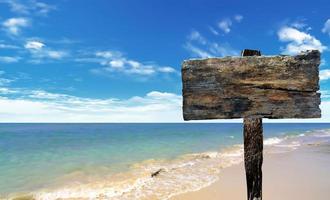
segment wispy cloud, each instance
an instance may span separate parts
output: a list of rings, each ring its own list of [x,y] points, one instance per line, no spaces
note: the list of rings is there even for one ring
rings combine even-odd
[[[18,36],[21,32],[21,29],[30,25],[29,19],[21,17],[17,18],[10,18],[4,21],[2,24],[3,29],[9,34],[14,36]]]
[[[187,42],[184,47],[193,55],[191,56],[196,56],[202,58],[208,58],[215,57],[215,55],[212,55],[207,49],[203,49],[192,44],[191,42]]]
[[[184,46],[192,55],[193,56],[201,57],[202,58],[206,58],[224,56],[229,56],[238,55],[239,53],[237,50],[233,49],[230,45],[226,44],[220,44],[216,42],[211,42],[208,40],[197,31],[193,30],[187,37],[187,41]]]
[[[0,3],[4,3],[8,5],[13,13],[26,15],[35,14],[42,15],[46,15],[51,11],[56,9],[56,6],[45,3],[40,1],[34,0],[26,0],[22,1],[18,0],[0,0]]]
[[[33,10],[38,12],[39,14],[46,15],[51,11],[56,9],[56,6],[52,5],[42,2],[34,0],[32,0],[30,4],[31,6],[32,4],[32,12]]]
[[[167,66],[163,67],[158,67],[158,71],[162,73],[177,73],[177,72],[174,68]]]
[[[201,44],[205,45],[207,42],[207,40],[197,31],[193,31],[189,34],[191,35],[188,35],[188,40],[193,41],[195,41]]]
[[[43,63],[46,61],[62,60],[63,58],[68,57],[70,53],[68,51],[61,49],[55,49],[46,45],[44,42],[34,39],[29,39],[22,34],[24,28],[28,27],[32,27],[32,21],[35,20],[36,15],[41,15],[45,16],[52,10],[56,9],[56,6],[36,0],[29,0],[25,1],[17,0],[0,0],[0,4],[7,4],[12,12],[16,14],[21,17],[15,17],[4,20],[1,24],[2,28],[8,35],[10,39],[16,43],[20,43],[20,45],[12,45],[4,43],[2,39],[0,42],[0,49],[16,49],[15,55],[21,55],[21,57],[15,56],[2,56],[0,59],[1,62],[8,62],[6,63],[16,62],[20,59],[24,60],[30,63]],[[59,44],[67,44],[73,41],[69,41],[69,40],[65,38],[56,42]],[[26,56],[27,51],[31,56]]]
[[[22,14],[28,14],[28,12],[29,8],[26,5],[22,4],[15,0],[1,0],[0,3],[4,3],[8,4],[8,5],[10,8],[12,12]]]
[[[7,63],[13,63],[18,62],[21,58],[22,57],[18,57],[4,56],[0,56],[0,62]]]
[[[321,98],[324,99],[330,99],[330,90],[322,90],[320,91],[321,95]]]
[[[218,22],[218,27],[225,33],[229,33],[231,31],[232,21],[231,19],[227,18],[225,19],[224,19]]]
[[[0,86],[5,86],[11,83],[13,80],[8,79],[4,78],[1,78],[0,76]]]
[[[14,80],[3,77],[3,75],[6,73],[4,71],[0,71],[0,86],[6,86],[10,84],[10,83],[14,81]]]
[[[322,29],[322,32],[328,34],[330,37],[330,19],[327,19],[327,20],[324,25]]]
[[[230,17],[222,19],[218,23],[218,28],[224,32],[224,33],[229,34],[227,33],[231,32],[231,26],[232,26],[234,22],[240,23],[243,19],[243,16],[238,14],[233,17],[229,18]]]
[[[217,36],[219,35],[219,32],[214,28],[210,26],[209,25],[209,29],[211,33]]]
[[[45,45],[45,44],[39,41],[27,41],[25,45],[23,46],[27,49],[32,50],[41,50]]]
[[[322,101],[320,107],[322,115],[322,119],[319,120],[327,123],[329,123],[330,119],[330,101]]]
[[[0,41],[0,49],[19,49],[20,47],[16,45],[9,44],[3,43]]]
[[[51,93],[41,90],[28,90],[16,89],[0,88],[0,115],[0,121],[31,122],[157,122],[182,121],[181,106],[182,96],[177,94],[155,91],[150,92],[143,96],[136,96],[126,99],[115,99],[117,98],[102,99],[84,98],[63,94]],[[4,93],[8,97],[1,97]]]
[[[282,48],[282,53],[287,54],[291,54],[289,55],[300,53],[298,52],[309,50],[318,50],[322,52],[327,49],[327,47],[323,45],[320,41],[310,34],[299,29],[288,26],[284,26],[279,29],[279,30],[277,34],[280,41],[288,43],[285,48]]]
[[[321,70],[319,76],[321,81],[328,80],[330,79],[330,70],[328,69],[324,70]]]
[[[243,16],[238,14],[239,15],[235,15],[234,18],[237,22],[241,22],[242,21],[244,17]]]
[[[327,65],[327,63],[325,59],[321,59],[320,67],[323,67]]]
[[[79,62],[97,62],[103,67],[92,69],[92,72],[98,74],[118,73],[134,75],[148,76],[153,75],[159,73],[167,74],[172,73],[178,73],[173,67],[167,66],[160,66],[154,63],[149,64],[140,62],[132,59],[126,58],[121,52],[115,51],[97,51],[93,57],[87,58],[80,58],[76,60]]]
[[[25,41],[18,53],[24,54],[28,53],[29,56],[25,56],[24,59],[26,62],[38,64],[51,61],[52,63],[56,60],[64,60],[64,58],[73,58],[72,54],[75,54],[75,61],[84,62],[95,62],[99,63],[100,67],[92,69],[91,72],[98,74],[109,75],[109,74],[120,73],[145,77],[157,74],[180,74],[172,67],[167,65],[163,66],[153,62],[143,62],[125,57],[122,53],[113,51],[99,51],[89,57],[79,57],[79,52],[76,50],[67,51],[68,47],[64,49],[57,49],[50,45],[52,44],[56,44],[56,46],[64,45],[68,45],[78,42],[71,39],[63,38],[62,40],[52,41],[40,39],[35,39],[36,37],[32,37],[29,39],[20,35],[23,28],[31,26],[31,21],[35,19],[32,15],[36,12],[40,14],[46,14],[52,10],[56,9],[56,7],[36,0],[23,1],[15,0],[0,0],[0,3],[5,3],[9,5],[11,11],[24,17],[11,18],[4,21],[2,25],[6,32],[7,32],[12,36],[16,36],[15,39],[18,38],[20,42]],[[13,55],[12,57],[3,57],[0,61],[5,62],[15,62]],[[1,44],[0,48],[12,48],[13,46]]]
[[[44,61],[44,59],[52,59],[59,60],[64,58],[65,57],[69,56],[69,54],[67,51],[59,50],[54,50],[46,46],[43,42],[34,40],[30,40],[26,42],[24,46],[31,54],[33,59],[32,58],[31,62],[36,63],[40,63]]]
[[[312,26],[311,28],[306,22],[306,19],[304,18],[299,18],[295,20],[287,20],[287,23],[286,21],[285,26],[292,27],[299,30],[303,30],[303,31],[307,32],[312,30]]]

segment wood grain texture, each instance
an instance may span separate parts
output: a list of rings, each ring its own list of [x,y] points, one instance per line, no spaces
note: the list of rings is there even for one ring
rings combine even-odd
[[[244,160],[246,176],[247,190],[247,194],[248,200],[262,200],[262,174],[263,152],[263,135],[262,118],[244,118]]]
[[[216,58],[189,60],[184,62],[182,66],[183,98],[183,115],[185,120],[225,119],[251,117],[270,118],[318,118],[322,115],[319,106],[320,102],[319,85],[319,73],[320,55],[319,51],[314,50],[301,53],[296,56],[257,56]]]
[[[244,118],[243,136],[244,138],[244,162],[246,175],[247,193],[247,200],[262,200],[262,175],[263,153],[263,133],[262,118]],[[243,56],[261,56],[261,52],[257,50],[244,49],[241,54]]]

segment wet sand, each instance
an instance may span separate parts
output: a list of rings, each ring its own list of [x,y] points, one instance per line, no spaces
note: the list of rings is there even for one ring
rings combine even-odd
[[[329,144],[324,144],[319,146],[306,146],[294,151],[286,153],[277,153],[267,154],[264,157],[263,172],[263,199],[272,200],[312,200],[323,200],[330,199],[330,149]],[[219,200],[223,199],[238,200],[246,199],[246,188],[244,167],[242,163],[225,169],[221,172],[219,180],[211,185],[198,191],[181,194],[170,199],[172,200]]]
[[[14,195],[10,197],[19,197],[19,199],[50,199],[118,199],[122,200],[141,199],[145,200],[168,199],[170,196],[172,200],[215,200],[224,199],[237,200],[246,199],[245,171],[242,163],[243,153],[242,145],[235,145],[218,152],[206,152],[194,154],[187,154],[172,160],[150,160],[134,165],[129,172],[117,174],[118,181],[113,175],[108,177],[104,176],[85,176],[88,180],[80,182],[64,179],[64,183],[60,183],[58,187],[41,189],[33,192]],[[330,135],[328,130],[319,130],[306,135],[288,136],[280,138],[275,137],[264,140],[263,190],[263,198],[269,200],[310,200],[327,200],[330,196]],[[151,178],[151,174],[160,169],[163,169],[155,176]],[[74,175],[72,180],[81,180]],[[5,199],[16,199],[9,197]]]

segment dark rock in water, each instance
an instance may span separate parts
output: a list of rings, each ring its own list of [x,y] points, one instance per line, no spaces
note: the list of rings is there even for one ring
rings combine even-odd
[[[253,117],[276,118],[317,118],[321,116],[321,112],[319,106],[320,102],[319,85],[319,74],[320,52],[316,50],[304,52],[295,56],[256,56],[215,58],[188,60],[183,63],[182,68],[183,94],[183,114],[185,120],[223,119]]]
[[[152,173],[151,176],[152,177],[158,176],[163,170],[164,172],[164,169],[162,168],[158,170],[157,171]]]

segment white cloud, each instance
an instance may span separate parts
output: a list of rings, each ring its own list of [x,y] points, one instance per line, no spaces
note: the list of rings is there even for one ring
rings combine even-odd
[[[159,67],[158,70],[159,72],[168,73],[175,73],[176,71],[174,68],[170,67]]]
[[[327,63],[325,59],[321,59],[320,67],[323,67],[327,65]]]
[[[227,19],[229,18],[221,20],[218,24],[218,26],[224,33],[228,33],[232,30],[230,28],[232,24],[232,23],[231,19]]]
[[[19,14],[27,15],[31,14],[46,15],[51,11],[56,9],[56,6],[48,4],[35,0],[28,0],[24,1],[16,0],[0,0],[0,3],[7,3],[10,8],[12,12]]]
[[[56,6],[44,3],[45,2],[41,2],[34,0],[31,1],[32,9],[32,10],[37,11],[39,14],[46,15],[51,11],[56,9]]]
[[[211,32],[212,33],[217,36],[219,35],[219,32],[212,27],[210,25],[209,29]]]
[[[95,53],[97,54],[96,55],[97,57],[101,57],[105,58],[110,59],[114,57],[120,57],[122,56],[121,53],[112,51],[99,51]]]
[[[322,101],[320,106],[322,117],[323,118],[319,120],[322,121],[329,123],[330,121],[330,101]]]
[[[19,14],[20,16],[25,15],[24,17],[18,17],[10,18],[2,22],[2,29],[3,29],[11,36],[19,36],[21,33],[23,28],[27,27],[31,25],[32,17],[34,17],[30,15],[47,15],[49,11],[56,9],[56,7],[52,5],[46,4],[46,3],[35,0],[19,1],[21,0],[0,0],[0,4],[2,7],[1,3],[3,3],[7,4],[10,8],[10,10],[16,14]]]
[[[182,99],[181,95],[166,92],[152,91],[143,96],[135,96],[125,99],[110,98],[106,99],[86,98],[79,97],[65,94],[51,93],[41,90],[29,90],[5,88],[0,88],[0,118],[0,122],[182,122]],[[322,111],[322,119],[307,119],[305,120],[297,119],[269,120],[265,119],[265,122],[329,122],[330,118],[330,101],[322,101],[320,107]],[[241,120],[205,120],[200,122],[241,122]]]
[[[322,90],[320,91],[321,95],[321,98],[326,99],[330,99],[330,90]]]
[[[8,44],[0,43],[0,49],[18,49],[21,48],[15,45]]]
[[[326,69],[328,70],[321,70],[319,75],[321,82],[322,80],[326,80],[330,79],[330,70]]]
[[[79,59],[75,61],[82,62],[96,62],[100,63],[104,67],[100,68],[96,68],[91,70],[93,73],[100,74],[105,74],[117,72],[128,74],[146,76],[152,75],[158,73],[176,73],[176,70],[174,68],[166,66],[159,66],[155,64],[147,64],[139,62],[138,61],[129,59],[123,56],[120,52],[112,51],[99,51],[95,53],[96,58],[86,59]]]
[[[177,99],[181,101],[181,97],[180,97],[177,95],[173,93],[163,92],[155,91],[154,91],[147,93],[147,95],[146,96],[151,98],[154,99]]]
[[[197,41],[202,44],[206,44],[207,42],[205,38],[197,31],[192,31],[188,37],[189,40],[192,40]]]
[[[52,60],[60,60],[70,55],[69,54],[69,53],[65,51],[49,50],[44,50],[40,51],[32,51],[31,50],[32,58],[29,62],[37,64],[43,63]]]
[[[243,16],[241,15],[235,15],[234,18],[237,22],[241,22],[243,20]]]
[[[20,18],[11,18],[4,21],[2,25],[5,30],[10,34],[16,36],[20,34],[22,28],[24,27],[28,27],[29,25],[30,24],[28,19],[26,18],[18,17]]]
[[[5,86],[11,83],[12,81],[13,83],[13,80],[4,78],[0,78],[0,86]]]
[[[190,43],[192,42],[187,42],[184,47],[189,51],[190,51],[193,56],[196,56],[202,58],[208,58],[215,57],[217,56],[210,54],[212,53],[208,52],[208,50],[201,49],[201,48],[196,46],[192,44]]]
[[[287,46],[283,49],[282,53],[287,54],[291,54],[289,55],[300,53],[301,51],[312,50],[316,49],[322,52],[327,49],[327,47],[323,45],[320,41],[313,36],[305,32],[299,30],[295,28],[284,26],[278,32],[278,36],[280,41],[284,42],[288,42]]]
[[[23,46],[27,49],[39,50],[41,49],[46,45],[41,42],[37,41],[27,41],[25,45]]]
[[[220,45],[220,44],[214,42],[209,44],[209,50],[212,54],[217,55],[219,55],[223,57],[224,56],[232,56],[239,55],[239,51],[233,49],[227,44]]]
[[[62,94],[50,93],[39,90],[26,91],[26,90],[14,90],[17,97],[13,98],[5,97],[0,97],[0,111],[0,122],[9,122],[167,122],[182,121],[182,116],[181,105],[182,99],[181,95],[170,93],[155,91],[148,93],[144,96],[137,96],[122,100],[113,98],[107,99],[100,99],[84,98]],[[12,90],[0,89],[0,94],[8,93]],[[20,95],[16,94],[19,91]]]
[[[325,23],[323,29],[322,27],[322,32],[325,33],[329,34],[330,37],[330,19],[328,19]]]
[[[123,68],[125,64],[124,61],[120,60],[112,60],[111,62],[110,60],[110,65],[115,68]]]
[[[231,33],[231,28],[233,24],[233,22],[235,22],[239,23],[243,20],[243,16],[238,14],[233,17],[227,18],[225,18],[219,21],[217,25],[219,26],[217,27],[225,33],[228,34],[230,31]],[[213,31],[211,30],[211,32],[215,32]]]
[[[9,6],[12,12],[22,14],[28,14],[28,12],[29,8],[26,5],[22,4],[19,2],[15,0],[1,0],[0,3],[7,3]]]
[[[45,50],[35,51],[30,51],[31,55],[31,59],[27,62],[34,64],[41,64],[47,62],[51,62],[55,60],[61,60],[69,56],[70,55],[68,52],[59,50],[55,50],[43,49]]]
[[[69,55],[68,54],[68,53],[64,51],[56,50],[46,50],[43,56],[46,57],[48,57],[54,59],[61,59]]]
[[[0,87],[0,95],[5,95],[18,93],[18,91],[16,91],[16,90],[4,87]]]
[[[4,71],[0,71],[0,86],[6,86],[10,84],[10,83],[14,81],[14,80],[1,77],[2,76],[6,73]]]
[[[34,40],[30,40],[29,42],[28,40],[24,46],[31,54],[33,59],[32,60],[31,62],[36,63],[40,63],[44,61],[44,59],[54,59],[58,60],[63,58],[69,55],[68,52],[60,50],[55,50],[48,48],[45,47],[47,46],[43,43],[39,41]]]
[[[22,58],[18,57],[4,56],[0,56],[0,62],[9,63],[13,63],[17,62]]]
[[[17,91],[8,88],[4,88],[0,87],[0,95],[2,95],[15,94],[16,92]]]
[[[240,53],[239,52],[235,50],[227,44],[223,44],[221,45],[215,42],[211,42],[206,39],[198,32],[197,31],[193,31],[187,38],[187,42],[184,46],[187,50],[191,52],[192,56],[196,56],[198,57],[205,58],[229,56],[237,55]]]
[[[289,22],[289,27],[291,27],[301,30],[307,31],[307,32],[313,29],[304,22],[307,21],[303,18],[300,19],[298,19],[290,23]]]

